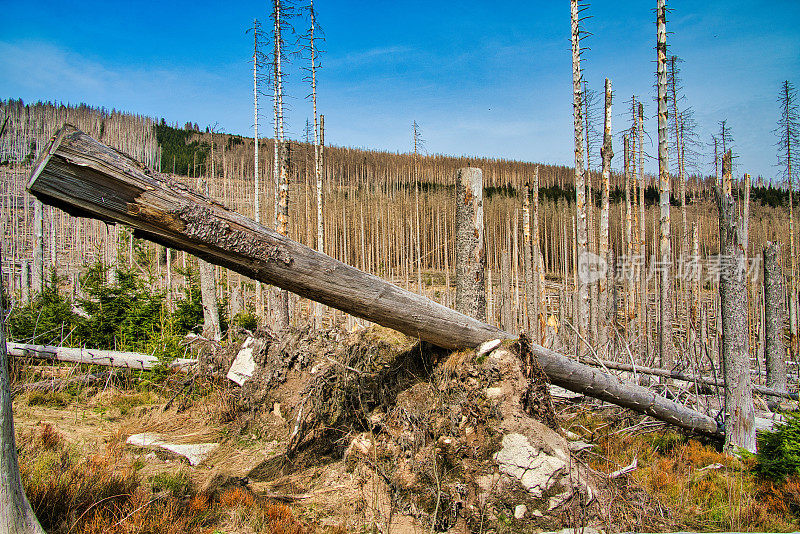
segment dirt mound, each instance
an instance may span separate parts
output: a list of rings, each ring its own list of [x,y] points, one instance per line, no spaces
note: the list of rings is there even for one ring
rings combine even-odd
[[[248,473],[251,480],[277,484],[324,463],[340,477],[371,484],[391,515],[439,531],[475,531],[504,528],[521,531],[588,522],[599,516],[599,483],[594,473],[573,457],[554,414],[546,377],[529,351],[525,338],[515,343],[496,344],[484,350],[447,353],[382,328],[371,328],[359,333],[295,331],[280,339],[266,334],[251,342],[256,369],[243,386],[231,388],[241,410],[277,410],[286,421],[287,446],[285,452],[272,457]],[[224,360],[233,362],[234,350]]]

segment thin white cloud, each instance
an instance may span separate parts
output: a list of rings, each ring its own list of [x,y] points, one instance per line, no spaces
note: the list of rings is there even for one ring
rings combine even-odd
[[[0,41],[0,92],[1,98],[20,97],[27,101],[47,100],[103,106],[158,117],[163,116],[173,120],[207,123],[226,122],[223,126],[245,134],[253,119],[244,119],[247,106],[239,105],[248,98],[245,83],[240,87],[230,84],[230,77],[196,68],[146,68],[105,64],[48,43],[34,41],[12,42]],[[221,110],[234,112],[221,118]]]

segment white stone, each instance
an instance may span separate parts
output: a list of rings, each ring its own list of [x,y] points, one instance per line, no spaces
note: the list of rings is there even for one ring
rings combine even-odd
[[[514,515],[515,519],[519,520],[524,518],[527,512],[527,506],[523,504],[522,504],[515,506]]]
[[[538,498],[558,481],[558,477],[567,467],[567,463],[561,459],[538,450],[531,445],[526,437],[517,433],[509,433],[503,437],[501,448],[494,456],[501,472],[518,479],[523,486],[532,494],[534,498]]]
[[[173,444],[165,441],[160,434],[152,433],[142,433],[132,435],[127,439],[127,443],[134,446],[151,448],[158,447],[173,453],[186,458],[192,466],[196,466],[204,460],[218,447],[218,443],[184,444]]]
[[[255,362],[253,358],[253,350],[254,338],[248,337],[242,345],[227,374],[227,378],[242,386],[253,374],[255,370]]]

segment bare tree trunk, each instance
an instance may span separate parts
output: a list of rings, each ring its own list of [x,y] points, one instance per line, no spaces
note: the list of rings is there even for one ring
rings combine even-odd
[[[720,283],[721,316],[723,333],[722,342],[722,356],[725,384],[725,449],[732,452],[740,447],[752,452],[756,451],[755,419],[750,372],[749,349],[749,337],[747,327],[746,259],[743,247],[744,237],[747,227],[746,221],[736,216],[736,206],[732,195],[731,152],[727,151],[723,161],[723,187],[718,193],[719,221],[722,264]]]
[[[222,336],[217,294],[215,274],[213,265],[203,260],[198,258],[198,263],[201,291],[201,298],[204,318],[203,335],[209,339],[220,340]],[[211,177],[204,180],[198,178],[202,183],[202,192],[209,198],[209,181],[213,178],[215,170],[214,161],[214,139],[212,130],[211,139]],[[166,247],[168,254],[170,250]]]
[[[259,123],[258,106],[258,75],[257,77],[259,59],[258,46],[258,31],[259,27],[257,19],[254,19],[254,25],[253,29],[254,37],[253,74],[254,119],[254,221],[261,224],[261,210],[260,203],[261,191],[259,165],[259,140],[258,127]],[[263,321],[264,318],[264,309],[263,286],[260,282],[256,282],[256,316]]]
[[[598,254],[602,260],[606,262],[607,269],[611,269],[610,264],[611,257],[610,252],[609,212],[610,190],[610,169],[613,152],[611,135],[612,105],[612,99],[611,80],[605,78],[604,130],[603,143],[601,151],[602,163],[602,189],[599,242]],[[600,301],[599,305],[600,315],[599,346],[604,349],[608,341],[608,331],[610,318],[608,278],[601,277],[598,281],[599,297]]]
[[[783,339],[784,315],[784,306],[783,283],[780,262],[781,249],[779,243],[767,242],[763,251],[764,316],[765,330],[765,351],[767,386],[775,389],[786,390],[787,375],[786,370],[786,351]]]
[[[5,312],[0,297],[0,531],[11,534],[44,534],[27,498],[20,477],[14,429],[12,399],[10,384],[9,363],[5,334]],[[37,200],[39,210],[41,214],[41,203]],[[0,286],[0,295],[5,289]]]
[[[526,332],[535,340],[539,340],[538,331],[538,320],[534,317],[537,313],[537,309],[535,303],[536,288],[537,282],[534,278],[532,262],[530,212],[530,190],[527,183],[522,187],[523,195],[523,262],[525,294],[525,323],[523,329]]]
[[[514,310],[512,292],[512,283],[511,266],[508,249],[503,248],[501,255],[501,269],[500,274],[501,296],[500,307],[501,329],[513,333],[516,329],[513,313]]]
[[[44,256],[43,221],[43,207],[41,201],[34,199],[33,255],[32,288],[34,293],[41,293],[44,288],[44,264],[43,260]]]
[[[540,343],[544,344],[545,324],[547,320],[546,303],[545,267],[541,250],[540,239],[539,208],[539,167],[536,166],[534,172],[533,187],[532,238],[533,242],[532,257],[535,269],[536,289],[536,297],[534,309],[534,318],[537,324],[534,328],[538,331],[540,338]]]
[[[199,258],[198,260],[201,290],[201,296],[204,320],[203,335],[209,339],[220,340],[222,336],[221,329],[214,271],[213,265]]]
[[[662,366],[669,369],[674,367],[672,312],[672,265],[670,215],[670,180],[668,164],[666,61],[666,0],[657,0],[657,68],[658,90],[658,144],[660,207],[660,275],[659,350]]]
[[[484,282],[484,274],[486,265],[483,216],[483,182],[481,168],[463,168],[458,170],[456,182],[456,310],[466,315],[482,321],[486,321],[486,290]]]
[[[324,117],[318,115],[317,100],[317,83],[316,79],[317,59],[317,51],[315,45],[316,14],[311,0],[310,5],[310,37],[309,41],[310,47],[312,94],[312,98],[314,121],[314,146],[316,190],[317,225],[316,230],[316,249],[320,252],[324,252],[323,198],[323,180],[322,143],[324,124]],[[323,308],[319,303],[314,303],[314,314],[316,326],[321,327]]]
[[[637,134],[638,164],[638,192],[639,214],[639,239],[637,249],[637,261],[641,261],[639,272],[639,304],[638,323],[640,357],[644,357],[649,352],[649,330],[647,326],[649,322],[647,311],[648,303],[648,281],[646,265],[647,258],[645,197],[646,185],[644,173],[643,150],[643,130],[644,110],[642,102],[638,102]]]
[[[276,121],[275,160],[276,201],[275,212],[275,227],[277,232],[283,235],[288,235],[288,176],[286,146],[284,132],[283,79],[282,61],[283,43],[281,34],[282,30],[282,0],[273,0],[274,30],[274,69],[275,115]],[[289,327],[288,291],[277,288],[274,293],[274,329],[282,330]]]
[[[30,263],[26,260],[22,260],[20,265],[21,271],[20,280],[21,292],[21,301],[23,305],[27,304],[30,300]]]
[[[581,82],[579,10],[578,0],[571,0],[571,28],[573,83],[573,107],[575,146],[575,167],[576,213],[576,232],[577,254],[579,262],[588,262],[588,239],[586,205],[586,190],[584,172],[582,102]],[[589,324],[589,289],[586,276],[579,276],[577,287],[577,309],[574,314],[575,320],[578,326],[578,338],[587,339]],[[579,361],[586,352],[585,343],[576,339],[577,355]]]
[[[788,159],[788,174],[789,198],[789,223],[790,267],[789,276],[790,280],[789,287],[789,299],[790,348],[792,355],[796,358],[798,351],[798,335],[797,326],[798,322],[797,307],[798,286],[797,277],[797,265],[795,239],[794,219],[793,212],[793,180],[790,155]]]
[[[626,333],[630,335],[629,323],[632,319],[635,312],[635,285],[634,272],[630,269],[632,260],[634,256],[633,229],[633,208],[631,192],[631,186],[633,177],[630,171],[630,167],[631,155],[629,150],[630,140],[627,134],[624,138],[624,168],[625,190],[625,247],[622,252],[625,256],[625,262],[623,266],[626,284],[625,313],[625,321]]]

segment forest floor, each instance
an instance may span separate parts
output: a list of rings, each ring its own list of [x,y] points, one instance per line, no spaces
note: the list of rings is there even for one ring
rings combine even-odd
[[[266,406],[233,409],[237,388],[222,380],[193,380],[188,388],[185,374],[122,375],[96,385],[59,391],[26,391],[15,397],[14,408],[21,469],[29,499],[47,532],[257,533],[428,532],[431,526],[398,505],[397,478],[380,469],[380,462],[351,452],[370,443],[352,433],[342,445],[297,459],[291,470],[281,460],[295,424],[286,405],[270,401]],[[553,396],[556,417],[576,462],[598,479],[600,507],[592,508],[585,500],[519,521],[498,507],[477,532],[533,532],[588,525],[602,531],[793,531],[800,528],[800,480],[791,478],[780,484],[760,479],[752,472],[752,461],[719,453],[717,444],[681,434],[656,421],[578,395]],[[153,432],[172,444],[218,443],[208,457],[193,467],[185,458],[161,449],[129,445],[129,436]],[[83,372],[73,366],[30,365],[17,374],[17,384],[56,374]],[[290,372],[278,387],[284,390],[282,399],[301,396],[302,381]],[[436,531],[468,532],[463,522],[437,526]],[[606,476],[627,466],[636,466],[616,478]],[[453,365],[452,354],[439,366]],[[383,441],[373,437],[374,449]]]

